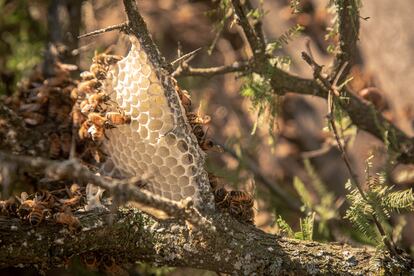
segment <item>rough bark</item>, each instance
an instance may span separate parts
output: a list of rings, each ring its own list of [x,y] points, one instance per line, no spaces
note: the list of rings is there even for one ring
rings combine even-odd
[[[387,273],[410,273],[412,261],[392,259],[386,254],[377,254],[372,249],[356,248],[340,244],[326,244],[315,242],[294,240],[264,233],[252,226],[239,223],[225,214],[218,214],[213,218],[215,227],[209,231],[198,231],[190,225],[180,224],[173,220],[167,221],[158,221],[133,208],[120,208],[116,214],[94,212],[78,214],[83,230],[77,234],[70,233],[67,229],[48,223],[35,228],[23,224],[17,219],[0,218],[0,267],[35,265],[42,269],[63,265],[74,255],[90,252],[112,255],[118,262],[127,262],[144,261],[159,265],[184,266],[236,274],[278,275],[283,274],[307,275],[322,274],[336,275],[345,274],[353,275]]]

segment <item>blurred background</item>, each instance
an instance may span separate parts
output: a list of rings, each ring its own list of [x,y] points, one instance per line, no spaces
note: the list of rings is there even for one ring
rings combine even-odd
[[[346,242],[357,245],[370,243],[365,237],[354,230],[349,222],[343,219],[347,206],[345,184],[349,176],[331,135],[325,130],[327,107],[325,100],[316,97],[291,94],[275,99],[276,113],[260,115],[249,98],[241,95],[247,78],[241,74],[229,74],[210,77],[177,77],[179,84],[190,93],[194,109],[211,116],[212,120],[208,127],[208,136],[223,148],[223,152],[209,152],[207,166],[229,189],[243,189],[255,196],[256,226],[270,233],[281,233],[281,217],[295,231],[300,231],[303,220],[311,214],[314,219],[313,240]],[[47,1],[0,0],[0,99],[11,105],[11,98],[19,91],[22,81],[30,75],[36,65],[47,59],[46,51],[52,44],[63,62],[77,65],[79,69],[71,74],[77,79],[81,71],[88,70],[95,50],[102,52],[109,49],[112,54],[126,55],[128,45],[125,36],[116,31],[82,39],[76,38],[81,34],[124,22],[126,18],[122,1],[99,0]],[[378,87],[382,103],[381,112],[410,136],[414,135],[414,94],[409,88],[414,77],[413,62],[414,31],[410,26],[414,1],[363,1],[360,39],[358,46],[358,61],[351,71],[353,79],[347,84],[356,94],[371,86]],[[193,67],[218,66],[248,59],[251,53],[240,28],[224,14],[222,7],[228,1],[200,0],[141,0],[138,5],[153,37],[168,62],[177,59],[178,48],[183,54],[202,47],[189,64]],[[316,61],[329,67],[333,57],[329,52],[337,37],[328,35],[335,19],[327,0],[266,0],[253,2],[258,8],[263,1],[263,28],[268,41],[275,41],[298,23],[304,28],[276,53],[285,58],[284,67],[293,74],[312,79],[312,71],[300,57],[308,40]],[[414,181],[413,165],[388,164],[389,155],[383,144],[369,134],[346,125],[344,135],[354,168],[361,180],[365,178],[364,168],[368,157],[372,161],[374,172],[386,171],[388,183],[400,189],[412,188]],[[392,216],[391,227],[399,228],[398,245],[410,252],[413,245],[414,218],[411,213]],[[209,272],[170,268],[154,268],[143,264],[127,269],[133,275],[209,275]],[[74,262],[67,271],[53,271],[69,275],[92,275]],[[298,13],[293,12],[291,2],[298,2]],[[37,274],[26,270],[13,270],[13,273]]]

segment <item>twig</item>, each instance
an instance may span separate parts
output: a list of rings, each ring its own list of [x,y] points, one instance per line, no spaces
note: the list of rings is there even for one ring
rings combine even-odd
[[[251,8],[251,4],[243,4],[238,0],[232,0],[232,4],[236,15],[249,43],[250,47],[252,50],[253,54],[258,61],[262,61],[265,56],[265,47],[263,35],[261,29],[261,24],[256,24],[255,29],[251,26],[247,17],[246,9],[245,5],[249,5],[247,6]]]
[[[345,67],[342,74],[338,80],[338,84],[344,82],[351,68],[355,61],[355,58],[357,54],[357,50],[356,43],[358,39],[359,31],[359,10],[358,5],[356,0],[344,0],[340,1],[335,1],[335,5],[337,6],[338,21],[339,47],[339,51],[336,56],[334,62],[334,68],[330,75],[330,79],[333,80],[338,71],[346,62],[349,63]]]
[[[126,22],[118,24],[111,26],[105,27],[105,28],[93,31],[79,36],[78,35],[78,39],[94,36],[104,33],[116,30],[122,31],[126,29],[128,27],[128,23]]]
[[[188,65],[183,64],[183,66],[179,66],[172,74],[173,77],[191,76],[195,76],[210,77],[216,75],[238,72],[246,72],[250,67],[250,63],[247,61],[243,61],[241,62],[234,62],[233,64],[214,67],[204,68],[194,68]]]
[[[193,58],[202,48],[203,47],[199,47],[199,48],[183,55],[178,57],[178,58],[171,62],[171,65],[173,65],[179,62],[181,62],[185,60],[186,61],[188,61],[189,58]]]
[[[302,56],[307,63],[314,69],[314,73],[317,78],[325,85],[329,84],[328,106],[328,115],[327,115],[329,123],[333,131],[337,144],[352,180],[352,181],[357,188],[362,198],[367,202],[369,202],[367,197],[364,191],[361,186],[357,177],[352,168],[350,160],[342,143],[340,139],[339,133],[336,126],[333,114],[334,110],[334,101],[338,99],[339,93],[336,86],[336,83],[330,84],[329,81],[320,74],[320,70],[322,67],[315,62],[308,54],[302,52]],[[379,221],[376,215],[372,213],[371,216],[380,234],[383,238],[384,243],[390,251],[394,256],[398,256],[395,246],[389,238],[386,233],[383,227]],[[343,66],[338,72],[345,71],[342,69],[346,66],[346,62]],[[338,77],[335,79],[338,80],[342,78]]]
[[[47,176],[54,179],[63,180],[76,180],[82,183],[90,183],[108,190],[113,195],[126,201],[132,200],[142,204],[165,212],[167,215],[181,219],[185,219],[195,225],[199,225],[206,224],[206,220],[192,206],[192,201],[188,199],[178,202],[163,198],[148,191],[139,189],[133,185],[137,182],[137,178],[133,178],[129,180],[114,180],[102,177],[93,173],[87,168],[74,159],[61,162],[49,160],[41,158],[36,158],[24,156],[19,156],[9,155],[0,151],[0,161],[8,163],[17,164],[21,170],[30,171],[44,171]]]

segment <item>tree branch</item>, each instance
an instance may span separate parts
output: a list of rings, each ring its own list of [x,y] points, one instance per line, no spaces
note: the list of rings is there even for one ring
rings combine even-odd
[[[246,60],[241,62],[234,62],[233,64],[214,67],[204,68],[194,68],[185,63],[178,67],[176,71],[171,75],[174,77],[193,76],[210,77],[223,74],[238,72],[245,72],[250,69],[250,64]]]
[[[288,274],[305,275],[326,274],[337,275],[341,274],[354,275],[383,273],[387,274],[402,273],[409,273],[412,265],[410,259],[396,260],[387,255],[383,256],[378,255],[371,249],[354,248],[339,244],[323,244],[316,242],[294,240],[267,234],[248,225],[241,224],[222,213],[215,218],[216,231],[197,231],[175,221],[158,221],[132,208],[120,208],[115,214],[90,212],[76,214],[82,226],[82,231],[74,236],[59,226],[48,223],[35,228],[21,224],[19,220],[0,217],[0,267],[36,265],[44,270],[67,263],[68,259],[75,255],[89,253],[109,254],[119,263],[130,263],[141,261],[170,266],[185,266],[227,273],[244,274],[277,275]]]

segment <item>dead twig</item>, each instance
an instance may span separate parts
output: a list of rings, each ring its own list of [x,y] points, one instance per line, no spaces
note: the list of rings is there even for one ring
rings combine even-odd
[[[122,23],[106,27],[102,29],[96,30],[79,36],[78,35],[78,39],[94,36],[108,32],[116,30],[123,31],[125,31],[128,26],[128,24],[129,23],[126,22]]]
[[[172,74],[173,77],[193,76],[210,77],[217,75],[220,75],[230,73],[241,72],[245,72],[250,69],[250,62],[244,61],[240,62],[235,62],[230,65],[224,65],[215,67],[203,68],[194,68],[185,63],[178,67]]]

